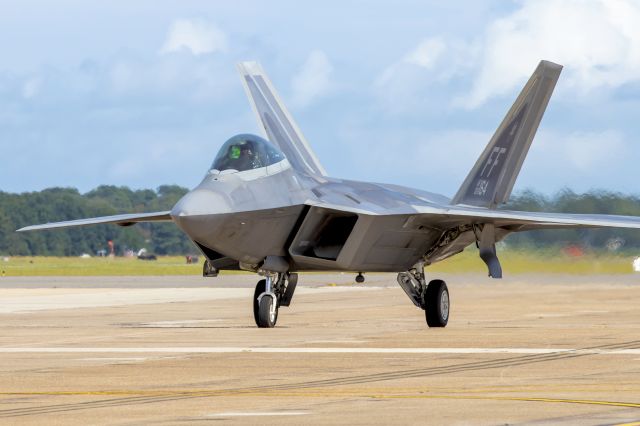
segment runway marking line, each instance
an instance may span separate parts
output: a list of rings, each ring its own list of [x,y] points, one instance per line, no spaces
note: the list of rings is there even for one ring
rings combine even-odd
[[[206,417],[239,417],[278,416],[294,416],[307,415],[310,413],[307,411],[274,411],[272,412],[229,412],[215,413],[206,415]]]
[[[379,348],[357,347],[0,347],[0,354],[21,353],[158,353],[191,353],[195,354],[210,353],[299,353],[322,354],[340,354],[344,353],[365,354],[511,354],[535,355],[556,354],[593,355],[640,355],[640,349],[636,348],[630,349],[603,349],[591,348],[587,349],[565,348]]]
[[[441,399],[464,400],[511,401],[594,405],[631,408],[640,408],[640,403],[596,400],[540,397],[527,397],[479,395],[468,395],[418,394],[408,395],[375,393],[364,391],[302,391],[286,392],[270,390],[257,391],[253,390],[196,390],[174,391],[138,391],[112,390],[110,391],[94,391],[10,392],[0,392],[0,396],[117,396],[194,397],[269,397],[275,395],[279,397],[305,397],[309,398],[344,397],[356,397],[378,399]],[[640,426],[640,422],[636,422],[617,426]]]

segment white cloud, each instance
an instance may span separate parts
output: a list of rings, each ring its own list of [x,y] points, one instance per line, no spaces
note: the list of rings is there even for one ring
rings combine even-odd
[[[417,47],[406,55],[404,59],[404,62],[420,66],[429,69],[433,67],[438,59],[442,56],[446,49],[446,44],[441,38],[436,37],[434,38],[428,38],[419,43]]]
[[[594,170],[605,170],[606,168],[624,160],[626,148],[623,135],[619,132],[614,130],[606,130],[598,132],[571,132],[566,134],[555,131],[541,131],[536,141],[536,150],[541,157],[540,164],[548,164],[557,162],[560,167],[571,174],[582,176],[586,173],[590,173]],[[577,173],[570,173],[572,170]]]
[[[489,22],[486,28],[472,40],[450,39],[438,36],[423,39],[399,61],[388,67],[377,80],[378,89],[390,86],[394,95],[404,92],[409,95],[417,90],[425,88],[425,83],[446,83],[454,76],[471,76],[470,88],[463,91],[458,87],[450,90],[453,105],[474,109],[492,98],[512,93],[523,85],[541,59],[551,60],[565,66],[562,78],[562,92],[577,96],[584,95],[601,88],[609,89],[640,80],[640,17],[640,3],[632,0],[523,0],[518,9],[507,15]],[[411,66],[418,67],[418,71],[411,70]]]
[[[595,187],[605,187],[626,190],[633,187],[633,180],[628,180],[633,166],[629,164],[628,158],[633,158],[637,151],[625,138],[623,133],[613,128],[600,131],[567,132],[556,130],[542,130],[537,134],[516,185],[515,191],[525,188],[533,188],[538,191],[549,192],[556,191],[563,187],[568,187],[579,192],[588,190]]]
[[[225,59],[214,55],[205,55],[178,54],[143,57],[134,57],[122,55],[113,58],[109,61],[99,65],[94,72],[85,73],[81,70],[70,77],[75,84],[76,76],[84,77],[83,86],[95,87],[98,92],[96,96],[103,94],[115,98],[120,98],[132,96],[138,97],[138,101],[146,99],[151,101],[161,96],[173,95],[180,98],[201,99],[221,99],[234,88],[228,82],[236,82],[237,78],[233,71],[233,67],[228,65]]]
[[[429,37],[421,40],[416,47],[405,54],[401,59],[387,67],[375,80],[374,87],[387,112],[398,114],[411,114],[419,111],[423,113],[429,108],[425,103],[439,104],[438,108],[449,105],[453,91],[444,85],[450,83],[454,77],[459,77],[470,71],[476,61],[478,54],[476,43],[470,43],[454,39],[446,40],[441,37]]]
[[[615,131],[608,130],[603,132],[591,133],[577,132],[570,134],[568,138],[564,139],[565,147],[569,159],[576,169],[585,172],[589,172],[593,170],[606,170],[602,166],[606,164],[615,165],[616,162],[624,160],[625,145],[622,135]]]
[[[376,84],[379,88],[389,84],[394,84],[393,80],[406,80],[406,75],[417,70],[423,75],[427,74],[426,70],[430,71],[430,75],[434,81],[445,81],[469,67],[475,60],[477,56],[477,50],[475,44],[454,40],[446,40],[441,37],[429,37],[421,40],[415,48],[405,54],[401,60],[386,68],[376,80]]]
[[[522,3],[522,7],[513,13],[490,24],[485,33],[479,69],[470,94],[464,98],[465,106],[472,108],[480,105],[493,96],[509,93],[528,77],[540,59],[547,59],[565,65],[562,85],[576,93],[585,93],[601,87],[615,87],[640,79],[640,25],[640,4],[627,0],[527,0]]]
[[[292,86],[293,94],[292,96],[293,104],[303,107],[308,105],[318,98],[327,94],[331,87],[331,82],[330,78],[333,70],[333,68],[327,56],[323,51],[317,50],[311,52],[299,72],[292,78]]]
[[[165,42],[160,51],[162,53],[176,52],[185,49],[196,55],[211,53],[219,51],[223,52],[227,50],[227,38],[224,32],[212,24],[199,20],[193,20],[181,19],[173,22],[170,28]]]

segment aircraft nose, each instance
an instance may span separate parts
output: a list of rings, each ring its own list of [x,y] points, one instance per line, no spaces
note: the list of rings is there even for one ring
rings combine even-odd
[[[171,215],[175,221],[179,222],[187,217],[228,213],[232,210],[224,195],[205,189],[196,189],[183,196],[173,208],[171,212]]]

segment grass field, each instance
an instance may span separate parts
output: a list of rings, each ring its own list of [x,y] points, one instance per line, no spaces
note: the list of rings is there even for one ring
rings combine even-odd
[[[588,254],[578,257],[571,257],[559,251],[524,251],[504,250],[498,252],[504,274],[542,273],[575,274],[630,274],[634,273],[632,264],[634,256],[627,254],[614,255],[610,254]],[[468,249],[458,255],[429,267],[429,271],[450,273],[461,272],[473,272],[486,273],[486,267],[479,257],[477,249]]]
[[[196,264],[186,264],[185,256],[168,256],[166,257],[158,257],[158,261],[145,261],[134,258],[117,257],[113,258],[105,257],[84,258],[74,257],[13,257],[6,261],[0,262],[2,273],[6,276],[126,276],[149,275],[198,275],[202,273],[202,263]]]
[[[149,275],[200,275],[202,271],[202,260],[197,264],[187,264],[183,256],[159,257],[157,261],[142,261],[135,258],[89,258],[85,259],[77,257],[12,257],[5,261],[0,258],[0,276],[126,276]],[[559,252],[527,251],[512,251],[506,250],[499,253],[505,274],[540,273],[584,274],[633,274],[632,262],[632,255],[589,254],[579,257],[571,257]],[[429,272],[453,273],[486,273],[486,267],[480,259],[475,249],[469,249],[459,255],[429,267]],[[223,274],[239,272],[223,272]]]

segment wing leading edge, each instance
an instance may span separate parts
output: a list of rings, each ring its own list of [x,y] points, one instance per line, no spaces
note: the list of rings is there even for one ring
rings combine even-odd
[[[171,222],[170,210],[162,212],[147,213],[133,214],[126,214],[100,217],[83,219],[49,223],[45,224],[28,226],[17,230],[17,232],[63,228],[101,224],[116,224],[122,226],[129,226],[141,222]]]
[[[436,224],[441,221],[446,222],[474,223],[478,224],[491,223],[498,227],[519,231],[539,229],[546,229],[564,227],[570,228],[577,227],[608,227],[632,229],[640,229],[640,217],[611,215],[550,213],[464,208],[435,208],[418,206],[418,211],[424,219],[433,220]]]
[[[316,202],[307,201],[307,205],[364,215],[375,216],[399,216],[414,217],[424,223],[443,230],[452,227],[468,224],[491,224],[512,231],[518,231],[566,227],[570,228],[579,227],[607,227],[633,229],[640,229],[640,216],[631,216],[596,214],[578,214],[516,211],[499,209],[499,210],[470,206],[452,206],[433,204],[425,205],[407,204],[403,208],[386,211],[365,205],[347,205],[346,203]]]

